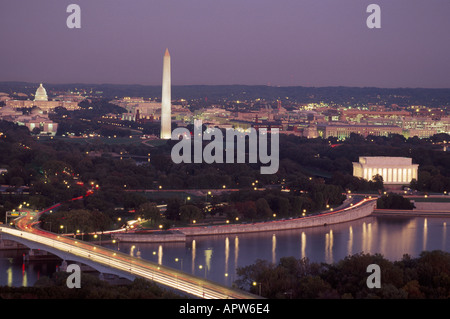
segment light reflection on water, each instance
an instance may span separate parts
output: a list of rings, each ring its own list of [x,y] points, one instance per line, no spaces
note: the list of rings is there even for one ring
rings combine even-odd
[[[423,250],[445,250],[450,244],[450,240],[447,236],[447,226],[445,218],[397,217],[370,217],[347,223],[295,230],[260,233],[235,234],[190,238],[186,243],[136,244],[122,243],[118,245],[121,252],[130,252],[130,248],[134,245],[140,250],[140,257],[224,284],[231,285],[233,281],[237,279],[236,268],[253,264],[257,259],[261,259],[276,263],[283,257],[307,258],[315,262],[334,263],[350,255],[362,252],[374,254],[378,253],[390,260],[400,260],[405,253],[417,258]]]
[[[28,287],[33,286],[36,281],[42,276],[49,276],[54,272],[58,266],[58,262],[40,262],[36,263],[24,262],[23,255],[27,250],[0,250],[0,286]]]
[[[399,217],[378,217],[370,216],[363,219],[341,224],[285,231],[258,233],[234,234],[203,237],[191,237],[184,243],[157,243],[153,244],[133,243],[108,244],[104,246],[138,257],[177,269],[230,286],[237,279],[236,268],[253,264],[258,258],[276,263],[283,257],[307,258],[314,262],[322,262],[331,263],[336,262],[350,255],[362,252],[371,254],[378,253],[392,261],[401,259],[404,253],[416,257],[424,250],[447,250],[450,245],[450,240],[447,236],[447,218]],[[57,265],[43,264],[23,263],[22,252],[0,251],[0,285],[19,286],[32,286],[39,277],[54,272]]]

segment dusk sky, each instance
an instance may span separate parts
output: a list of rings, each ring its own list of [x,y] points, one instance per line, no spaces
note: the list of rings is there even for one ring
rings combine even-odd
[[[1,0],[0,8],[0,81],[19,81],[53,83],[99,83],[161,85],[163,53],[168,47],[172,59],[172,85],[209,84],[234,84],[296,86],[357,86],[450,88],[450,1],[444,0],[192,0]],[[81,29],[68,29],[66,8],[71,2],[81,6]],[[366,8],[371,2],[381,6],[381,29],[368,29]]]

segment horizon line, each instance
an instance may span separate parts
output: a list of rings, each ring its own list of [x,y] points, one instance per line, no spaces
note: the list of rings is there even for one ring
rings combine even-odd
[[[234,86],[259,87],[282,88],[293,88],[297,87],[306,88],[352,88],[365,89],[369,88],[374,89],[415,89],[446,90],[450,89],[450,87],[410,87],[402,86],[392,87],[370,86],[337,85],[306,86],[304,85],[280,85],[258,84],[240,84],[234,83],[236,84],[172,84],[172,87],[202,86]],[[104,86],[133,86],[156,87],[162,87],[162,84],[150,84],[128,83],[99,83],[77,82],[51,83],[53,82],[37,81],[38,82],[29,81],[19,81],[0,81],[0,83],[12,83],[31,84],[35,84],[39,85],[41,83],[48,85],[58,86],[59,85],[81,85]]]

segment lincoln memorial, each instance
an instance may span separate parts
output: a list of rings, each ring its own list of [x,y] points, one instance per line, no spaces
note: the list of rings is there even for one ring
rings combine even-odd
[[[372,180],[375,175],[379,175],[382,176],[384,184],[409,184],[413,178],[417,180],[418,176],[418,164],[412,164],[412,159],[404,157],[385,157],[382,156],[378,157],[359,157],[359,162],[353,162],[353,175],[368,180]]]

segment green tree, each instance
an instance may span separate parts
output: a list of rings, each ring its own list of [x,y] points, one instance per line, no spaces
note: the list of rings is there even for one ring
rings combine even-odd
[[[252,220],[256,218],[257,216],[257,211],[256,206],[254,201],[250,200],[242,202],[237,202],[234,204],[234,208],[238,211],[238,215],[243,217],[245,219]]]
[[[148,203],[141,204],[137,210],[136,215],[147,220],[152,225],[159,224],[163,218],[162,219],[161,213],[159,209],[156,204],[151,202],[146,202]]]
[[[272,215],[272,211],[269,205],[265,199],[264,198],[260,198],[255,202],[256,208],[256,214],[258,218],[266,218],[271,216]]]
[[[202,211],[197,206],[191,205],[184,205],[180,207],[180,217],[181,221],[189,223],[193,223],[193,220],[197,221],[201,221],[204,217]]]
[[[402,196],[398,194],[393,193],[389,193],[385,195],[384,195],[377,200],[377,208],[380,209],[394,209],[407,210],[411,210],[415,208],[415,206],[409,199]]]

